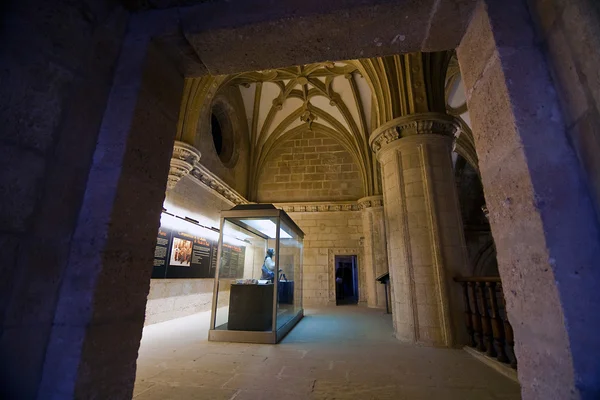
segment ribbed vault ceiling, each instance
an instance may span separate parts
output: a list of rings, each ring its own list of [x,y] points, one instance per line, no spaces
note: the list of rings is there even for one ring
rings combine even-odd
[[[253,179],[257,179],[264,164],[284,140],[304,130],[313,130],[322,132],[338,140],[354,158],[360,167],[364,185],[369,193],[375,190],[375,184],[372,180],[373,157],[368,146],[368,138],[370,133],[371,101],[371,91],[367,83],[354,65],[342,62],[328,62],[301,66],[231,75],[224,81],[222,85],[238,85],[244,102],[253,151],[251,171],[256,174]]]
[[[385,66],[380,58],[337,62],[326,62],[276,69],[191,79],[186,82],[186,94],[184,98],[184,112],[178,139],[194,143],[198,122],[209,118],[210,106],[215,94],[227,87],[234,87],[239,90],[247,120],[250,149],[249,187],[254,187],[267,160],[277,149],[278,145],[295,135],[307,130],[319,132],[337,140],[353,157],[360,170],[365,194],[371,195],[380,193],[378,164],[367,142],[373,129],[393,118],[394,114],[390,104],[393,88],[388,84]],[[463,87],[455,57],[449,62],[446,77],[446,100],[448,112],[460,119],[461,131],[455,150],[477,169],[477,161]],[[400,56],[394,56],[394,63],[401,65]]]

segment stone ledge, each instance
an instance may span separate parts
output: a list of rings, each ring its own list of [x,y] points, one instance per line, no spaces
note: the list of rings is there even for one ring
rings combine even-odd
[[[337,202],[312,202],[290,203],[274,203],[275,206],[287,212],[320,212],[353,211],[359,211],[359,204],[355,201],[339,201]]]
[[[517,383],[519,383],[518,379],[518,375],[516,370],[486,355],[468,346],[464,346],[463,350],[485,364]]]

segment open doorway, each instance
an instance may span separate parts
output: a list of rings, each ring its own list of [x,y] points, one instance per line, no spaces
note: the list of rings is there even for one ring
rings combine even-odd
[[[357,259],[357,255],[340,255],[335,257],[336,296],[336,305],[346,305],[357,304],[359,296],[358,291],[358,280]]]

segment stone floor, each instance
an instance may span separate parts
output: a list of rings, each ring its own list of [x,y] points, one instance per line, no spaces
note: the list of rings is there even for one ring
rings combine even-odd
[[[244,400],[251,399],[395,399],[442,399],[447,400],[520,399],[519,385],[478,361],[463,350],[455,350],[420,347],[399,343],[392,335],[391,318],[380,311],[350,306],[307,310],[307,315],[279,345],[259,345],[207,342],[208,314],[200,314],[150,326],[145,329],[138,362],[138,372],[134,396],[135,400],[202,399]]]

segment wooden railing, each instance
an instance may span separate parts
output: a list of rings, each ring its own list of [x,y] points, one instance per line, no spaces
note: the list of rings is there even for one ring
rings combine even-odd
[[[517,365],[514,353],[514,339],[512,327],[507,316],[501,281],[499,277],[458,277],[453,279],[462,285],[465,308],[465,322],[469,338],[469,345],[501,362],[509,364],[516,369]]]

